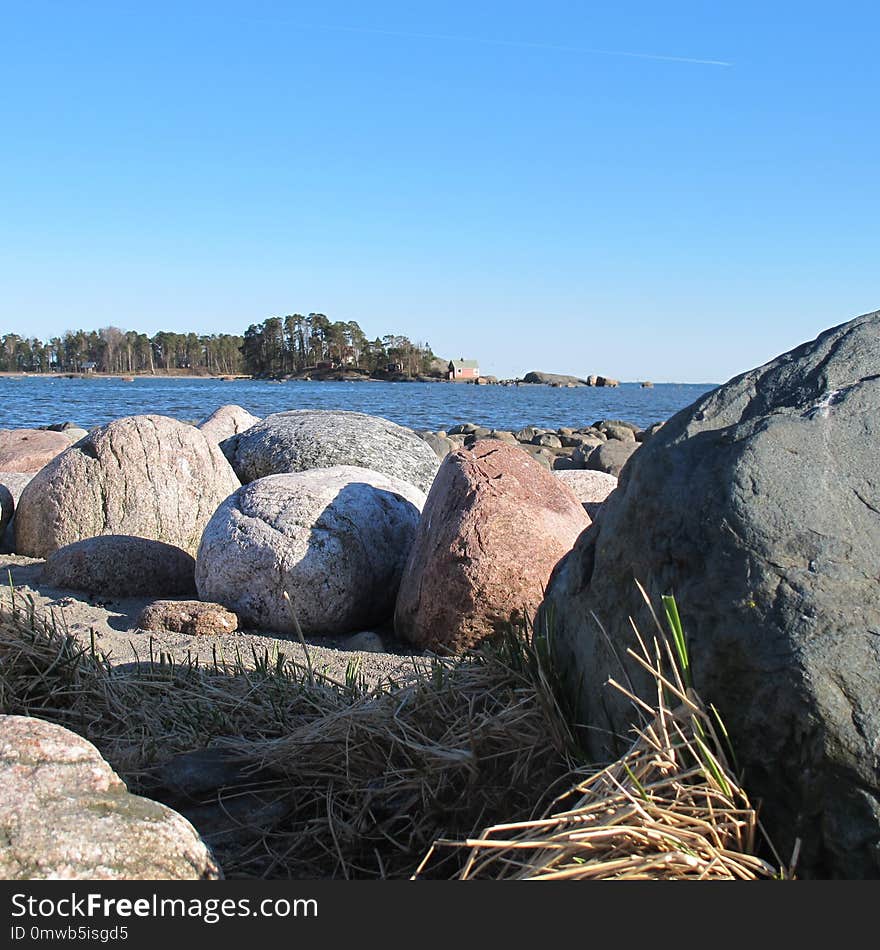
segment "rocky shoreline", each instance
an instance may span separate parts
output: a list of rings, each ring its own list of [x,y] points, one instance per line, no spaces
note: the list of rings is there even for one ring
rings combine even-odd
[[[119,666],[161,654],[183,658],[286,656],[321,665],[342,682],[357,655],[374,683],[399,675],[432,655],[461,655],[512,630],[544,638],[594,761],[613,759],[634,721],[631,700],[608,697],[604,684],[623,675],[641,695],[653,684],[626,657],[633,629],[650,630],[652,617],[635,582],[655,596],[674,592],[686,617],[695,683],[720,710],[741,761],[785,852],[797,846],[806,875],[878,876],[880,778],[875,747],[880,728],[880,593],[876,576],[880,547],[876,413],[880,400],[880,314],[867,314],[706,394],[671,419],[646,429],[615,418],[551,430],[528,425],[513,433],[464,422],[442,431],[416,432],[379,417],[345,411],[289,410],[258,419],[237,406],[225,405],[195,426],[159,415],[132,415],[92,429],[0,431],[0,521],[15,600],[55,612],[76,638],[109,652]]]
[[[0,372],[0,378],[75,379],[119,379],[125,381],[140,379],[217,380],[230,381],[255,379],[270,382],[303,381],[326,382],[408,382],[519,386],[544,385],[557,388],[596,387],[617,388],[621,382],[610,377],[592,374],[584,378],[569,375],[532,371],[521,377],[499,379],[492,375],[481,375],[475,379],[451,380],[441,375],[411,374],[378,370],[372,373],[340,367],[329,369],[309,369],[299,373],[265,374],[259,375],[177,371],[134,371],[130,373],[84,372],[32,372],[8,371]],[[641,382],[641,387],[652,387],[652,382]]]
[[[8,572],[17,593],[56,615],[73,634],[95,636],[98,647],[122,664],[144,654],[145,628],[150,630],[149,651],[204,658],[213,651],[205,634],[218,636],[224,649],[242,650],[241,629],[247,630],[247,647],[284,652],[302,661],[302,646],[290,638],[289,607],[279,603],[273,623],[254,622],[241,628],[234,612],[211,628],[211,615],[189,610],[200,619],[189,628],[161,620],[149,605],[158,598],[191,598],[198,593],[195,556],[208,520],[244,485],[306,465],[289,486],[272,486],[280,496],[303,491],[306,479],[331,495],[370,483],[380,496],[407,498],[411,536],[441,460],[459,448],[471,451],[488,441],[516,447],[563,483],[591,518],[616,485],[616,472],[651,433],[621,420],[602,420],[591,426],[550,430],[529,425],[514,433],[463,423],[444,431],[412,433],[386,421],[351,413],[311,413],[315,432],[297,432],[286,458],[274,439],[268,454],[262,442],[239,444],[239,437],[261,422],[241,407],[223,406],[194,427],[163,417],[130,417],[88,432],[68,422],[43,428],[0,431],[0,569]],[[345,604],[320,599],[310,613],[334,612],[334,631],[306,629],[307,643],[337,676],[344,670],[346,650],[410,659],[425,652],[394,635],[394,593],[411,542],[401,543],[399,526],[392,529],[398,554],[384,554],[396,563],[387,592],[393,596],[367,620],[344,622]],[[201,589],[223,602],[222,586],[239,583],[224,575],[228,554],[221,544],[215,564],[201,567]],[[371,655],[366,665],[377,668],[377,679],[406,666],[395,659],[384,665]],[[154,501],[168,493],[168,480],[158,484],[156,470],[164,465],[177,484],[166,501]],[[382,438],[398,441],[403,434],[409,441],[389,454]],[[332,463],[355,457],[360,465],[338,472]],[[376,428],[375,446],[363,437],[364,422]],[[327,457],[315,456],[312,442],[326,442]],[[375,592],[359,591],[360,600],[376,601]],[[296,440],[309,446],[304,462]],[[37,484],[21,502],[27,486],[38,475]],[[129,473],[124,459],[138,457]],[[179,479],[182,458],[189,477]],[[181,504],[196,526],[181,517]],[[162,455],[163,439],[174,448]],[[328,564],[317,576],[337,570]],[[251,567],[246,567],[248,583],[254,580]],[[346,543],[364,546],[359,536]]]
[[[408,451],[384,452],[381,433],[395,440],[408,431],[386,421],[364,417],[379,433],[374,447],[362,438],[363,420],[353,413],[316,413],[311,418],[332,434],[327,458],[279,457],[276,444],[268,455],[236,440],[261,421],[239,406],[223,406],[194,427],[161,417],[131,417],[89,432],[72,424],[0,431],[0,570],[7,571],[18,595],[55,614],[73,634],[92,640],[118,664],[152,653],[206,660],[219,644],[226,653],[282,652],[302,663],[304,650],[288,629],[279,630],[258,620],[242,627],[237,615],[203,614],[187,599],[197,595],[195,554],[203,538],[179,516],[181,503],[201,527],[241,485],[303,465],[310,465],[279,493],[302,491],[307,472],[319,472],[315,485],[337,478],[336,492],[351,484],[372,484],[384,494],[411,498],[407,508],[417,517],[441,460],[451,452],[493,440],[516,447],[564,483],[591,517],[616,485],[616,471],[650,434],[620,420],[602,420],[591,426],[553,430],[527,426],[514,433],[463,423],[442,432],[419,432],[409,436]],[[405,672],[426,647],[415,647],[396,636],[393,623],[395,583],[392,578],[388,606],[366,620],[346,624],[337,618],[346,607],[322,599],[311,611],[337,614],[334,632],[305,630],[306,643],[322,666],[341,676],[348,661],[347,651],[366,653],[365,676],[374,681]],[[157,497],[168,491],[147,468],[162,466],[160,444],[164,438],[175,447],[163,460],[179,482],[180,461],[196,441],[197,449],[187,462],[187,474],[202,471],[195,481],[184,478],[185,502],[178,483],[169,504],[150,504],[146,491]],[[190,603],[190,628],[148,609],[157,599]],[[226,557],[221,545],[216,565],[202,568],[202,590],[212,590],[221,602]],[[354,457],[361,464],[338,475],[330,463]],[[26,487],[38,474],[46,482],[21,502]],[[290,609],[282,604],[276,610],[274,627],[290,628],[289,621],[276,619]],[[401,547],[399,527],[393,529],[399,562],[412,540]],[[127,474],[124,458],[142,456]],[[324,437],[317,432],[299,438],[309,443]],[[384,467],[393,481],[375,482]],[[375,600],[375,593],[360,591],[360,599]],[[124,510],[137,497],[136,510]]]
[[[489,428],[471,423],[458,424],[447,430],[417,432],[442,459],[450,452],[462,447],[473,448],[476,443],[485,439],[494,439],[519,447],[545,468],[556,471],[595,470],[617,477],[626,462],[644,442],[662,427],[662,422],[643,429],[631,422],[614,419],[604,419],[580,428],[562,427],[554,430],[531,425],[523,427],[515,432]]]

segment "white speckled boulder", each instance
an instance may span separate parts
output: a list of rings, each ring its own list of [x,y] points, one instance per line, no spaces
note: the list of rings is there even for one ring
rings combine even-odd
[[[0,716],[0,878],[11,880],[213,880],[222,876],[211,854],[190,823],[169,807],[132,794],[91,743],[61,726],[24,716]]]
[[[218,444],[231,436],[244,432],[261,420],[242,407],[234,404],[228,404],[220,407],[196,426],[198,427],[206,437]]]
[[[618,479],[610,474],[593,470],[573,470],[554,470],[554,475],[568,485],[581,502],[588,515],[593,519],[601,506],[610,494],[617,487]]]
[[[207,526],[196,559],[196,582],[200,598],[222,604],[239,615],[243,625],[285,632],[294,632],[291,604],[305,633],[336,634],[362,630],[391,617],[403,567],[414,539],[425,495],[409,483],[358,467],[338,466],[264,477],[241,488],[222,504]]]
[[[193,427],[173,419],[156,415],[138,415],[119,419],[97,429],[46,465],[24,489],[17,505],[14,523],[17,554],[43,558],[66,544],[104,534],[131,535],[172,544],[194,555],[204,528],[214,511],[240,484],[218,446]]]
[[[375,416],[348,411],[295,410],[272,414],[246,431],[224,441],[221,446],[242,482],[246,483],[268,475],[345,465],[361,467],[401,479],[427,492],[439,467],[439,460],[433,449],[412,430]]]

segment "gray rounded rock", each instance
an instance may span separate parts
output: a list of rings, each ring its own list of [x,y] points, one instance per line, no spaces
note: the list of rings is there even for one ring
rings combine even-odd
[[[504,430],[493,430],[490,431],[488,438],[494,439],[500,441],[513,445],[519,445],[518,441],[516,437],[512,432]]]
[[[609,424],[604,427],[604,432],[609,440],[616,440],[624,442],[632,442],[636,441],[636,432],[630,427],[621,425]]]
[[[319,410],[293,410],[270,415],[243,433],[233,436],[220,445],[243,484],[270,475],[343,465],[361,467],[406,481],[427,493],[440,463],[435,451],[413,431],[382,418],[356,412]]]
[[[450,451],[454,451],[457,445],[452,439],[439,433],[429,432],[420,432],[419,437],[429,445],[435,453],[439,459],[443,459]]]
[[[663,427],[664,422],[660,421],[653,424],[636,434],[636,440],[642,443],[646,442],[651,438]]]
[[[294,633],[293,611],[304,633],[335,634],[364,630],[391,617],[402,572],[413,542],[425,494],[404,481],[358,467],[340,466],[264,477],[242,487],[222,504],[207,526],[197,555],[196,582],[200,598],[222,604],[237,613],[244,626]]]
[[[15,547],[14,541],[13,520],[15,508],[23,490],[33,477],[33,474],[13,472],[0,472],[0,553],[11,553]]]
[[[533,444],[550,448],[562,448],[562,442],[558,436],[552,433],[543,433],[535,436],[532,440]]]
[[[220,503],[241,485],[219,448],[195,428],[168,417],[145,415],[121,418],[94,430],[43,468],[24,489],[18,504],[14,521],[17,554],[42,558],[67,544],[90,537],[108,534],[130,535],[168,543],[194,554],[205,525]]]
[[[12,497],[14,505],[17,505],[23,491],[26,486],[33,478],[33,474],[29,473],[11,472],[0,472],[0,484],[8,490]]]
[[[588,437],[582,437],[583,441],[573,450],[572,459],[576,467],[582,469],[587,467],[587,461],[591,454],[600,446],[605,444],[605,441]]]
[[[593,424],[593,428],[603,431],[610,426],[621,426],[629,429],[634,433],[639,431],[639,427],[633,423],[625,420],[615,419],[602,419]]]
[[[195,561],[191,555],[175,546],[139,537],[114,535],[104,535],[81,540],[60,548],[49,555],[43,568],[40,582],[51,587],[75,590],[116,598],[140,596],[195,594]]]
[[[633,441],[626,442],[615,439],[610,439],[591,451],[585,460],[585,468],[599,471],[619,477],[622,470],[630,458],[640,447],[640,443]]]
[[[631,702],[604,685],[611,676],[652,701],[657,686],[625,653],[636,645],[629,618],[649,637],[654,620],[633,583],[636,577],[653,597],[674,592],[689,642],[694,686],[704,701],[714,703],[725,722],[749,796],[762,801],[761,820],[784,860],[800,838],[799,877],[880,878],[880,504],[880,315],[878,311],[846,323],[705,395],[665,423],[622,470],[619,486],[551,578],[538,623],[550,623],[556,667],[565,671],[591,758],[603,762],[628,745],[635,713]]]
[[[553,465],[554,457],[547,447],[523,443],[518,446],[520,450],[524,451],[545,468],[550,471]]]
[[[370,631],[363,631],[352,636],[346,639],[342,646],[344,650],[371,653],[382,653],[386,652],[386,647],[382,639],[377,633]]]

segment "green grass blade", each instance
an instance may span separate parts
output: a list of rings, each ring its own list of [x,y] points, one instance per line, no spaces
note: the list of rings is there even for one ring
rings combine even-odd
[[[663,595],[662,601],[668,625],[671,633],[683,680],[686,688],[693,688],[692,675],[689,656],[684,632],[674,596],[670,595]]]

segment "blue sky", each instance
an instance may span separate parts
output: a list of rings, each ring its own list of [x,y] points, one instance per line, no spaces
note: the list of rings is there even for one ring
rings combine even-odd
[[[851,317],[880,307],[880,64],[876,52],[880,13],[872,3],[538,3],[268,2],[4,2],[0,2],[0,331],[45,337],[81,326],[236,332],[271,315],[315,311],[359,323],[370,337],[394,330],[428,342],[441,355],[479,359],[484,372],[510,377],[532,369],[661,381],[721,382]]]

